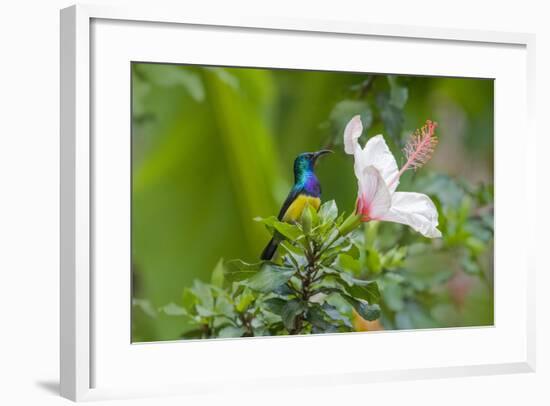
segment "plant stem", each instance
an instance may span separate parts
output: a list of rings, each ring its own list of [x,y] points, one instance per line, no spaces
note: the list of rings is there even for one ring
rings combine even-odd
[[[315,293],[310,289],[312,284],[315,280],[315,278],[319,269],[317,262],[320,256],[320,252],[321,248],[316,246],[316,244],[311,245],[309,241],[308,241],[307,245],[309,249],[306,250],[305,254],[308,262],[304,269],[304,274],[300,276],[301,282],[301,288],[300,292],[297,292],[299,297],[304,303],[308,303],[311,297]],[[294,328],[289,331],[289,334],[293,335],[303,333],[304,323],[304,311],[295,317]]]
[[[239,315],[239,317],[245,330],[243,337],[252,337],[255,335],[254,334],[251,323],[253,318],[248,316],[250,315],[243,313]]]

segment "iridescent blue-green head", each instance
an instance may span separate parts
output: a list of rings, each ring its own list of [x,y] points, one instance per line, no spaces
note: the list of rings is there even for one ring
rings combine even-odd
[[[294,174],[296,183],[303,182],[307,178],[314,174],[314,169],[318,158],[324,155],[333,152],[330,150],[322,150],[315,152],[308,152],[298,155],[294,162]]]

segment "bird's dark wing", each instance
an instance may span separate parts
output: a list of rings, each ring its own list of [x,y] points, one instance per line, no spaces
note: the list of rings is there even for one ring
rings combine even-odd
[[[282,220],[286,212],[290,206],[294,201],[299,194],[303,191],[303,188],[299,188],[293,187],[289,193],[289,194],[283,204],[277,218],[280,222]]]
[[[272,239],[269,242],[263,251],[260,258],[267,261],[272,259],[282,238],[282,236],[277,232],[275,232]],[[302,193],[303,190],[304,189],[296,186],[292,188],[282,206],[277,219],[281,222],[288,209],[298,196]]]

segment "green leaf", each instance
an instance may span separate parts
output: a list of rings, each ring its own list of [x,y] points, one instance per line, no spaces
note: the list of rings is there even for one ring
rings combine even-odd
[[[302,212],[301,219],[301,223],[304,234],[309,235],[311,231],[317,224],[314,224],[314,221],[318,222],[318,216],[314,208],[307,203]]]
[[[402,109],[393,104],[392,104],[390,95],[386,92],[379,92],[376,96],[376,101],[382,120],[387,131],[392,138],[395,144],[399,145],[400,137],[403,129],[404,119],[404,115]]]
[[[348,295],[340,293],[343,298],[358,312],[360,316],[366,320],[371,321],[378,319],[380,316],[380,307],[376,304],[370,304],[364,301],[356,299]]]
[[[215,314],[213,310],[214,309],[210,309],[202,305],[199,304],[195,306],[196,311],[199,316],[208,318],[214,316]]]
[[[342,323],[345,327],[352,328],[352,323],[350,319],[345,315],[338,311],[338,309],[334,306],[328,303],[323,303],[322,307],[325,313],[328,317],[334,321]]]
[[[407,246],[402,247],[395,247],[390,250],[381,257],[381,268],[389,270],[393,270],[401,266],[403,266],[405,258],[407,254]]]
[[[211,280],[212,285],[217,286],[215,287],[221,288],[223,287],[224,279],[224,273],[223,258],[221,258],[216,265],[212,273]]]
[[[204,332],[202,328],[197,328],[199,329],[193,329],[185,332],[181,334],[181,338],[188,339],[199,339],[204,338],[203,336]]]
[[[326,315],[323,309],[318,305],[314,305],[309,308],[307,312],[306,320],[312,324],[319,332],[325,332],[328,330],[332,330],[333,325],[326,320]]]
[[[257,222],[259,222],[267,226],[272,228],[274,227],[274,223],[279,221],[278,220],[277,217],[273,216],[268,216],[270,217],[255,217],[253,220]]]
[[[340,141],[341,135],[346,125],[352,117],[358,114],[360,115],[364,128],[367,129],[372,125],[372,111],[368,103],[363,100],[344,100],[337,103],[332,110],[329,117],[333,130],[338,136],[338,141]]]
[[[294,294],[294,291],[285,283],[274,290],[273,293],[283,297],[289,296]],[[290,280],[289,283],[291,282]]]
[[[474,255],[478,255],[482,253],[486,248],[484,242],[479,239],[475,237],[470,237],[466,239],[466,246],[471,250]]]
[[[380,255],[378,251],[376,249],[372,248],[373,249],[369,249],[366,251],[367,257],[366,256],[367,266],[370,272],[375,273],[380,273],[382,270]]]
[[[247,309],[251,303],[255,300],[255,296],[253,292],[249,289],[245,288],[242,294],[237,298],[235,306],[236,310],[241,313]]]
[[[330,200],[322,204],[319,210],[318,214],[320,219],[323,223],[327,223],[333,221],[337,218],[338,214],[338,209],[334,200]]]
[[[308,307],[303,302],[296,299],[286,302],[282,309],[281,316],[284,325],[287,330],[292,330],[295,326],[295,321],[296,317],[305,311]]]
[[[239,82],[238,78],[230,73],[227,69],[218,67],[206,67],[203,69],[216,75],[218,79],[226,84],[235,90],[239,90]]]
[[[295,225],[278,221],[273,223],[273,227],[282,235],[286,238],[291,241],[296,241],[303,235],[299,228]]]
[[[361,271],[361,267],[359,261],[360,260],[355,259],[349,255],[347,254],[341,254],[339,255],[338,256],[338,262],[339,266],[346,270],[347,270],[356,275],[359,275]]]
[[[387,77],[390,87],[390,103],[399,109],[403,109],[407,101],[408,97],[408,89],[405,87],[398,84],[396,76],[391,75]]]
[[[348,239],[343,238],[339,238],[332,244],[330,248],[325,250],[321,256],[322,264],[325,266],[332,266],[336,259],[339,254],[347,252],[352,248],[352,246]]]
[[[281,315],[284,307],[288,301],[281,298],[275,297],[276,298],[271,298],[264,301],[264,304],[268,311],[278,315]]]
[[[185,288],[182,295],[182,302],[183,306],[187,311],[191,311],[193,309],[194,305],[198,303],[199,302],[198,298],[193,291],[189,288]]]
[[[306,206],[311,216],[312,222],[312,228],[315,228],[319,226],[320,220],[318,210],[316,209],[312,206],[308,204],[307,206]]]
[[[163,312],[168,315],[175,316],[179,316],[186,315],[188,314],[186,309],[175,304],[175,303],[172,302],[159,309]]]
[[[188,69],[177,67],[171,65],[153,64],[140,64],[139,69],[150,81],[159,86],[170,88],[177,85],[184,87],[196,102],[202,102],[205,98],[205,91],[204,86],[200,77],[197,73],[193,72]]]
[[[260,271],[247,281],[247,286],[254,290],[266,293],[271,292],[287,282],[292,277],[296,271],[294,268],[283,267],[270,263],[264,263]]]
[[[382,294],[383,299],[386,306],[393,311],[397,312],[401,311],[404,307],[403,289],[401,287],[398,283],[388,281],[388,282],[383,285]]]
[[[217,298],[214,310],[217,315],[224,315],[231,318],[234,316],[234,309],[232,304],[227,296],[224,295]]]
[[[330,294],[337,294],[335,295],[331,295],[331,299],[335,296],[343,298],[347,302],[366,320],[370,321],[375,320],[380,317],[380,306],[377,304],[370,304],[366,301],[362,299],[357,299],[339,288],[332,288],[323,288],[323,291]]]
[[[157,315],[155,310],[151,304],[149,300],[143,299],[134,298],[133,300],[132,298],[132,305],[140,309],[148,316],[152,318],[156,317]]]
[[[207,309],[212,310],[214,306],[214,299],[212,293],[212,291],[209,286],[200,280],[196,279],[193,284],[193,288],[192,289],[198,298],[201,304]]]
[[[361,216],[354,214],[352,214],[346,218],[341,224],[338,229],[340,235],[344,236],[348,234],[357,228],[361,223]]]
[[[354,278],[350,275],[343,272],[340,274],[340,278],[347,283],[346,290],[349,293],[355,298],[363,299],[367,301],[371,304],[378,303],[380,299],[380,294],[377,282],[375,281],[371,281],[359,280]]]
[[[220,330],[217,336],[220,338],[225,338],[242,337],[245,332],[244,328],[228,325]]]
[[[399,329],[408,329],[431,328],[437,327],[438,325],[429,313],[415,302],[410,302],[401,311],[397,313],[395,317],[396,327]]]
[[[371,221],[366,224],[365,223],[364,234],[364,243],[366,248],[373,249],[378,238],[378,230],[380,225],[380,221]]]
[[[244,280],[250,278],[260,271],[263,264],[262,262],[255,263],[251,264],[237,259],[226,262],[224,268],[225,273],[225,277],[228,281],[232,282],[236,282]]]
[[[462,259],[461,264],[464,271],[469,274],[474,275],[481,273],[481,269],[477,262],[466,256]]]
[[[287,241],[281,241],[280,245],[286,252],[294,258],[294,260],[300,265],[298,266],[303,266],[307,264],[307,258],[305,257],[303,249],[299,248],[301,247],[297,245],[295,245]]]

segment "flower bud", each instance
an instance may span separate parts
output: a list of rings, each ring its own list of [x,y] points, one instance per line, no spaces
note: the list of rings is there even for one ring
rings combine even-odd
[[[351,215],[346,218],[342,224],[338,227],[338,231],[340,236],[344,236],[348,234],[356,228],[361,224],[361,216],[354,213],[351,214]]]
[[[307,203],[302,212],[301,219],[302,228],[304,233],[304,234],[308,234],[311,232],[312,226],[312,217],[311,208]]]

